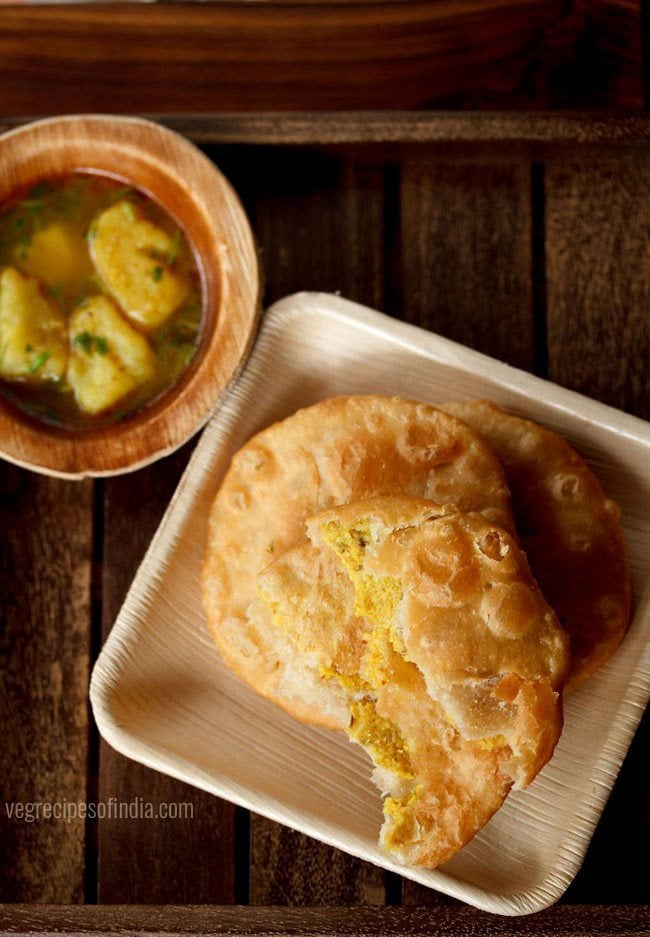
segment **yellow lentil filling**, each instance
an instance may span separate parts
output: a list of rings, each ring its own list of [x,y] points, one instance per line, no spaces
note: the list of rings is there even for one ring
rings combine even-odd
[[[361,523],[352,528],[346,528],[334,521],[322,526],[321,531],[324,540],[341,558],[355,587],[355,613],[372,621],[375,625],[368,638],[369,652],[366,667],[368,683],[360,678],[334,674],[344,688],[366,694],[365,698],[353,700],[348,703],[351,719],[347,734],[366,748],[378,765],[404,778],[413,778],[413,773],[407,744],[396,724],[377,713],[375,702],[371,697],[376,687],[386,682],[388,658],[394,651],[402,657],[406,649],[392,627],[392,618],[403,595],[401,581],[391,577],[376,577],[362,573],[364,553],[372,538],[370,523]]]
[[[401,797],[388,797],[384,799],[383,806],[384,816],[392,821],[385,834],[384,841],[385,847],[389,849],[398,849],[416,841],[419,837],[419,826],[416,815],[413,809],[421,791],[421,785],[417,785],[413,790]]]

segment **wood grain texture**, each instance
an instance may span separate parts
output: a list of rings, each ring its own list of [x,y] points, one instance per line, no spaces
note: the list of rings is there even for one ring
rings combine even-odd
[[[256,155],[264,166],[263,189],[254,196],[255,231],[261,251],[261,261],[264,271],[266,305],[289,293],[304,289],[314,289],[342,293],[348,297],[372,306],[382,305],[384,285],[384,193],[385,177],[383,167],[358,161],[354,157],[323,152],[301,152],[285,148],[278,150],[263,150]]]
[[[583,50],[582,67],[578,76],[585,91],[584,102],[586,106],[600,106],[626,108],[641,108],[644,98],[644,82],[643,67],[644,49],[642,17],[644,4],[638,0],[584,0],[586,14],[582,45]],[[645,87],[645,100],[650,89]],[[592,67],[595,62],[600,64],[599,68]]]
[[[10,198],[15,191],[49,177],[87,167],[114,174],[152,194],[188,234],[201,266],[203,293],[202,328],[196,353],[190,366],[164,395],[122,422],[80,432],[37,423],[0,398],[0,454],[17,464],[30,466],[45,473],[75,478],[118,473],[149,463],[179,447],[201,428],[251,345],[259,313],[259,275],[256,251],[248,222],[236,194],[216,168],[186,140],[155,123],[141,120],[89,115],[42,121],[18,128],[0,138],[0,201]]]
[[[107,804],[111,797],[130,803],[138,797],[152,803],[157,811],[160,804],[177,802],[191,804],[191,819],[108,819],[98,821],[96,830],[98,854],[98,899],[102,902],[165,902],[171,898],[186,903],[228,903],[234,901],[235,890],[234,807],[200,791],[124,758],[102,741],[100,748],[98,797]],[[136,570],[184,469],[191,449],[190,444],[174,455],[151,467],[129,476],[105,481],[104,530],[103,636],[108,634]]]
[[[401,200],[402,310],[405,319],[519,367],[529,368],[532,361],[533,322],[532,316],[531,199],[531,171],[528,163],[478,165],[461,161],[451,166],[427,160],[403,166]]]
[[[496,108],[507,88],[511,107],[529,108],[550,107],[556,108],[577,107],[583,108],[608,107],[642,109],[644,100],[642,20],[642,3],[638,0],[575,0],[564,5],[564,10],[543,33],[534,50],[525,49],[518,55],[504,61],[500,69],[495,68],[481,84],[450,102],[455,106]]]
[[[606,908],[595,906],[559,906],[528,917],[514,919],[487,915],[466,907],[425,909],[407,908],[261,908],[92,906],[79,908],[21,906],[0,908],[0,934],[114,935],[127,933],[138,937],[145,934],[172,935],[200,933],[207,936],[233,937],[254,934],[258,937],[299,937],[349,937],[392,937],[397,934],[407,937],[515,937],[624,937],[650,934],[650,907]]]
[[[412,112],[402,111],[360,112],[282,113],[161,115],[159,119],[167,126],[201,144],[252,144],[257,147],[272,144],[314,145],[363,144],[410,144],[423,145],[490,144],[505,148],[511,154],[513,145],[535,146],[538,152],[544,145],[555,147],[565,144],[593,145],[598,148],[650,143],[650,118],[644,115],[606,112],[524,113],[435,112],[420,110]],[[0,119],[0,131],[24,122],[24,118]]]
[[[85,822],[78,817],[68,822],[51,818],[28,821],[8,817],[7,803],[68,802],[75,804],[86,800],[86,763],[88,748],[88,701],[92,512],[92,483],[75,484],[36,476],[2,462],[0,466],[0,579],[4,584],[0,592],[0,723],[2,727],[0,797],[0,901],[80,902],[84,897]]]
[[[650,357],[650,334],[648,308],[650,301],[650,222],[645,211],[650,194],[650,157],[645,153],[613,161],[604,157],[585,163],[578,154],[549,160],[546,169],[546,245],[548,352],[550,377],[561,384],[646,418],[650,415],[648,364]]]
[[[334,111],[290,113],[233,113],[217,112],[177,114],[153,113],[148,116],[198,144],[210,147],[248,143],[256,148],[279,144],[336,146],[340,144],[395,144],[399,146],[436,144],[436,148],[466,144],[490,145],[510,156],[515,145],[524,147],[530,157],[532,147],[537,155],[564,144],[592,145],[591,158],[595,148],[619,149],[626,146],[650,143],[650,117],[631,112],[588,111],[544,112],[503,112],[367,111]],[[29,118],[0,115],[0,133],[28,123]],[[222,151],[218,161],[233,181],[238,163],[224,165]],[[237,154],[249,166],[255,157],[252,151]],[[263,180],[257,180],[258,190]]]
[[[384,174],[380,168],[356,164],[352,158],[341,158],[325,153],[305,153],[282,149],[256,153],[265,168],[261,190],[250,192],[265,278],[265,304],[302,288],[337,291],[371,305],[383,304]],[[250,898],[252,904],[381,904],[385,901],[384,872],[259,816],[251,817],[251,865]]]
[[[369,905],[383,905],[386,899],[384,872],[379,869],[302,834],[253,814],[252,826],[250,902],[254,905],[296,906]]]
[[[123,113],[428,107],[580,106],[597,103],[642,108],[638,0],[601,0],[601,15],[586,16],[583,3],[566,4],[560,0],[465,0],[303,4],[275,1],[253,6],[222,2],[192,6],[163,4],[147,8],[126,4],[71,5],[57,8],[0,6],[0,113],[17,114],[98,111]],[[607,25],[612,19],[617,27],[609,35]]]

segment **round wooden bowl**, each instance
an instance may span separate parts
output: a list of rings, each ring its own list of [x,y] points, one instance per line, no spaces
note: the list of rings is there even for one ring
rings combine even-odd
[[[191,365],[170,391],[123,422],[99,428],[77,430],[52,427],[25,414],[0,395],[0,457],[47,474],[73,478],[119,474],[145,465],[177,449],[205,424],[251,347],[260,311],[260,278],[254,239],[244,211],[233,189],[216,167],[189,141],[157,124],[137,118],[83,115],[48,119],[32,123],[0,136],[0,204],[19,188],[76,169],[89,169],[113,174],[150,194],[184,229],[198,255],[203,274],[204,310],[200,343]]]

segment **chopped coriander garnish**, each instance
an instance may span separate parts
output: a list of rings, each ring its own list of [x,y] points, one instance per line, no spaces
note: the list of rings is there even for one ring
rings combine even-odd
[[[81,349],[88,354],[95,352],[103,356],[109,351],[109,345],[106,337],[92,335],[86,329],[76,335],[73,340],[73,345]]]
[[[89,332],[84,330],[73,337],[73,345],[83,350],[88,354],[92,353],[93,337]]]
[[[47,361],[51,354],[49,350],[45,350],[39,354],[36,359],[32,362],[28,368],[28,372],[32,374],[36,373]]]
[[[152,273],[152,278],[155,282],[159,282],[162,278],[163,274],[163,268],[157,265],[153,268]]]
[[[124,210],[130,220],[134,222],[136,219],[136,215],[134,207],[131,202],[124,202]]]

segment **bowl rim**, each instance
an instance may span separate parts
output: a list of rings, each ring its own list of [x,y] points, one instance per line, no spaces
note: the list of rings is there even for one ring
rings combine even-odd
[[[198,257],[203,283],[202,336],[193,362],[171,388],[123,422],[82,430],[57,427],[31,417],[0,394],[0,458],[43,474],[72,479],[118,475],[143,467],[179,448],[206,424],[246,360],[254,341],[261,313],[261,278],[255,237],[238,195],[216,165],[185,137],[149,119],[121,115],[81,114],[46,118],[28,123],[0,135],[0,161],[3,165],[3,178],[0,182],[0,202],[24,185],[62,173],[83,169],[116,175],[148,194],[184,229]]]

